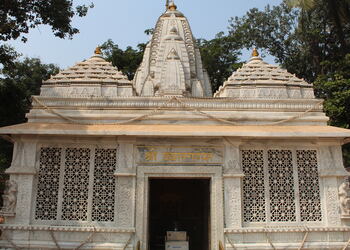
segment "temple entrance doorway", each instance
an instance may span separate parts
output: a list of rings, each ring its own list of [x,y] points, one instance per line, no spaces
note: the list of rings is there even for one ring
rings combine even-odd
[[[210,238],[209,234],[210,222],[210,179],[149,179],[149,221],[148,226],[149,250],[165,250],[165,237],[167,231],[186,231],[188,237],[190,250],[208,250]]]

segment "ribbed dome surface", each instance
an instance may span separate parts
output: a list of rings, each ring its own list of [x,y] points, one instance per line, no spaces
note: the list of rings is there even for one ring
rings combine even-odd
[[[214,97],[230,97],[239,98],[262,99],[313,99],[315,98],[312,84],[309,84],[302,79],[297,78],[296,76],[277,66],[266,63],[257,54],[250,59],[248,63],[244,64],[240,69],[233,73],[219,90],[215,93]]]
[[[96,54],[90,58],[71,67],[66,70],[60,71],[57,75],[53,76],[48,80],[43,83],[47,84],[60,84],[81,83],[85,83],[114,84],[122,85],[131,83],[126,76],[110,63],[103,59],[101,55]]]
[[[299,85],[304,84],[310,85],[304,81],[305,80],[300,79],[283,69],[275,65],[272,65],[265,62],[259,57],[253,57],[248,63],[243,65],[243,67],[234,72],[232,76],[228,78],[228,82],[238,83],[242,82],[243,83],[249,83],[256,84],[260,83],[267,84],[295,84]]]

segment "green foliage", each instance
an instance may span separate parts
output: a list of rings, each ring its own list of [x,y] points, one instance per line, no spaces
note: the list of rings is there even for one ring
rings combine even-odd
[[[105,59],[110,62],[120,70],[127,76],[129,80],[132,80],[134,76],[137,69],[142,61],[143,55],[144,50],[146,45],[144,44],[139,44],[137,50],[129,46],[124,50],[121,49],[110,39],[104,43],[101,47],[105,56]]]
[[[6,46],[3,42],[20,38],[23,42],[27,41],[27,37],[25,36],[29,31],[31,29],[41,25],[47,25],[51,26],[54,35],[60,38],[70,37],[79,32],[79,30],[71,25],[72,18],[76,16],[82,17],[86,15],[89,8],[93,7],[92,2],[89,6],[83,5],[73,6],[73,0],[48,0],[44,1],[28,0],[24,1],[20,0],[0,0],[0,64],[6,64],[11,63],[14,59]]]
[[[25,122],[25,114],[29,111],[30,105],[30,96],[39,94],[42,81],[48,79],[50,75],[58,73],[58,68],[52,64],[42,64],[39,59],[31,58],[26,58],[22,61],[16,61],[10,66],[4,68],[1,73],[2,73],[3,78],[0,79],[0,98],[1,102],[0,109],[0,127]],[[12,144],[0,139],[0,172],[3,172],[10,165],[12,152]]]
[[[325,99],[324,107],[327,114],[330,118],[330,125],[338,126],[339,127],[350,128],[350,54],[347,54],[342,60],[336,61],[326,61],[322,63],[327,66],[326,67],[334,69],[334,71],[324,75],[320,75],[317,80],[314,84],[316,93],[318,97]],[[350,144],[343,146],[343,151],[344,163],[345,167],[350,168]]]
[[[267,51],[276,58],[276,62],[286,68],[289,72],[293,73],[309,82],[313,82],[317,79],[318,75],[327,73],[329,69],[321,62],[328,61],[337,61],[342,59],[349,52],[349,46],[342,46],[343,42],[349,40],[350,28],[350,23],[343,19],[342,33],[347,34],[347,36],[339,34],[337,27],[330,13],[329,1],[325,0],[321,0],[315,1],[312,9],[300,9],[292,8],[288,5],[287,0],[279,5],[271,7],[267,6],[264,10],[252,9],[246,13],[243,17],[236,17],[231,19],[229,28],[230,34],[235,41],[240,44],[242,48],[251,48],[255,46],[259,48]]]
[[[287,2],[290,7],[298,7],[308,10],[312,9],[315,5],[315,0],[288,0]]]
[[[230,37],[226,35],[225,37],[223,33],[219,33],[215,38],[211,40],[200,39],[196,40],[200,50],[204,68],[208,71],[209,77],[211,81],[212,87],[214,93],[228,78],[235,71],[243,64],[238,63],[238,58],[241,53],[239,52],[238,47],[234,40]]]
[[[7,45],[1,45],[0,43],[0,67],[1,65],[1,64],[6,67],[10,67],[13,66],[14,61],[21,55],[15,51],[14,48],[11,47]]]

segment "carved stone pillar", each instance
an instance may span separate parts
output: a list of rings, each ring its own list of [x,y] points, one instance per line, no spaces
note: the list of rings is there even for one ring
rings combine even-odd
[[[117,227],[122,228],[131,229],[135,227],[135,220],[134,216],[135,206],[135,195],[136,175],[134,163],[134,147],[135,139],[122,138],[118,140],[119,145],[118,150],[118,165],[115,173],[116,179],[116,207],[115,211],[116,215],[116,221]]]
[[[325,221],[328,226],[341,226],[340,202],[338,192],[339,187],[345,177],[349,175],[345,170],[343,165],[341,149],[340,145],[327,145],[320,147],[319,152],[320,171],[320,175],[322,182],[323,190],[323,194],[321,197],[324,207],[324,217]]]
[[[32,208],[33,210],[32,203],[34,199],[34,179],[37,172],[35,167],[36,165],[36,149],[37,143],[32,141],[16,140],[14,147],[13,157],[11,167],[5,172],[10,175],[10,180],[15,182],[17,185],[17,198],[15,212],[15,217],[6,217],[6,224],[10,224],[29,225],[31,220]],[[13,239],[18,239],[23,240],[29,238],[29,232],[14,232]]]
[[[242,143],[239,141],[233,141],[226,138],[224,142],[225,146],[224,177],[224,190],[225,218],[225,228],[238,228],[242,227],[242,198],[241,200],[242,189],[241,180],[244,176],[243,172],[241,168],[240,160],[240,156],[239,145]]]

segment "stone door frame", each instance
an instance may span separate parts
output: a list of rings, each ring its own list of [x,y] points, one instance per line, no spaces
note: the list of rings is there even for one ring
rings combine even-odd
[[[148,245],[148,238],[149,192],[149,180],[153,178],[177,178],[182,179],[205,178],[210,180],[210,217],[209,228],[210,250],[218,249],[219,241],[224,242],[224,216],[223,189],[222,166],[138,166],[137,170],[136,201],[136,240],[141,242],[141,249],[147,249]]]

